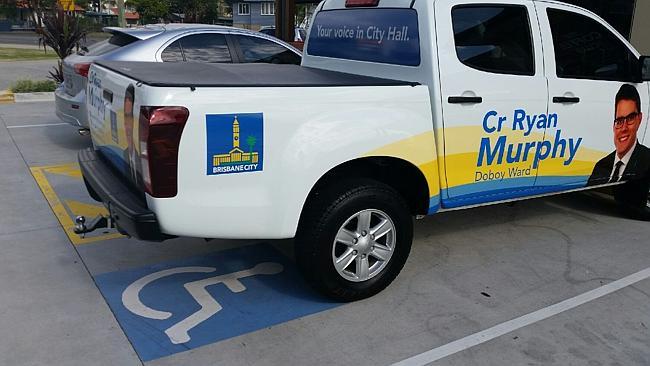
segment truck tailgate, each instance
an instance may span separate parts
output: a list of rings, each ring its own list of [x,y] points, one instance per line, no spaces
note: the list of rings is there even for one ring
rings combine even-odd
[[[141,186],[138,170],[140,164],[137,134],[139,113],[133,112],[140,110],[135,108],[134,87],[136,82],[123,76],[101,67],[93,64],[88,74],[87,104],[89,123],[94,146],[107,161],[122,175],[129,181],[140,188]]]

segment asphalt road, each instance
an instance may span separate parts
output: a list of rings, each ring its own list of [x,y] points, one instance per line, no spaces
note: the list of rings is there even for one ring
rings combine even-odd
[[[0,43],[14,44],[23,45],[31,45],[38,46],[39,44],[38,37],[35,33],[31,32],[0,32]]]
[[[0,44],[7,44],[28,45],[39,46],[39,39],[38,35],[33,32],[25,32],[21,31],[19,32],[0,32]],[[92,36],[87,37],[86,42],[89,45],[106,38],[103,38],[92,35]]]
[[[21,79],[42,80],[47,79],[49,75],[49,71],[56,65],[57,60],[40,60],[36,61],[0,61],[0,91],[7,89],[16,81]]]
[[[37,61],[0,61],[0,91],[7,89],[16,81],[22,79],[43,80],[48,78],[49,72],[56,64],[56,60],[39,60]],[[18,47],[32,47],[37,48],[39,45],[38,36],[32,32],[0,32],[0,43],[1,47],[10,47],[15,44]],[[91,44],[103,39],[96,37],[88,37],[86,43]]]

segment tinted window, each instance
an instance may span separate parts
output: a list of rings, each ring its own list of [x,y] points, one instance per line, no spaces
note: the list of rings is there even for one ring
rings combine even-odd
[[[140,40],[136,37],[121,33],[117,33],[112,35],[110,39],[98,42],[90,46],[86,49],[82,49],[78,54],[82,55],[93,56],[97,56],[102,55],[114,50]]]
[[[606,21],[629,40],[632,26],[632,21],[634,17],[636,0],[562,0],[565,2],[580,6],[592,11],[603,18]],[[638,0],[640,2],[646,0]]]
[[[164,62],[180,62],[184,61],[182,51],[180,46],[180,42],[177,40],[171,44],[162,52],[161,57]]]
[[[636,58],[626,46],[611,32],[601,24],[594,20],[578,14],[554,9],[547,9],[554,45],[557,74],[559,78],[570,78],[623,81],[629,81],[633,79],[633,63]]]
[[[245,36],[236,36],[243,56],[243,62],[250,63],[266,63],[289,64],[300,64],[302,58],[292,51],[279,44],[261,38]]]
[[[191,62],[214,63],[228,63],[233,61],[224,35],[220,34],[206,33],[187,36],[180,39],[180,45],[186,61]]]
[[[452,11],[452,15],[456,52],[459,59],[464,64],[476,69],[497,73],[524,75],[534,75],[534,54],[530,27],[527,9],[522,6],[486,6],[457,6]]]

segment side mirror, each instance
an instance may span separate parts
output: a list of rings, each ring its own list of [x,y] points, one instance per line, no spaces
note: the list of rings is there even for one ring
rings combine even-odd
[[[640,80],[643,81],[650,81],[650,57],[648,56],[642,56],[639,63],[640,65]]]

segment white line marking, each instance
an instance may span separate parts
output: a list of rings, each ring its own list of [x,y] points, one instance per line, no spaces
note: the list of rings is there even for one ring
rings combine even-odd
[[[222,310],[222,306],[210,294],[206,288],[216,284],[223,283],[228,289],[234,293],[238,293],[246,290],[246,286],[238,280],[257,275],[272,275],[282,272],[283,268],[282,264],[266,262],[261,263],[250,269],[187,283],[184,286],[201,307],[198,311],[192,314],[183,320],[169,328],[165,332],[173,344],[180,344],[189,342],[191,339],[188,332],[217,313]]]
[[[68,125],[70,125],[67,123],[52,123],[48,124],[42,124],[22,125],[7,126],[6,129],[22,128],[41,127],[55,126]]]
[[[621,279],[561,302],[500,324],[428,351],[393,364],[392,366],[414,366],[425,365],[491,340],[524,327],[556,315],[607,295],[644,280],[650,278],[650,267]]]
[[[159,279],[176,274],[189,273],[208,273],[216,271],[216,268],[208,267],[179,267],[156,272],[148,275],[134,282],[126,288],[122,295],[122,301],[125,307],[134,314],[151,319],[162,320],[167,319],[173,315],[169,312],[159,311],[151,308],[143,304],[139,295],[143,288],[150,283]]]
[[[281,264],[268,262],[264,262],[257,265],[252,268],[245,270],[204,279],[187,283],[183,285],[189,293],[197,302],[201,308],[183,320],[170,327],[165,332],[173,344],[188,343],[191,339],[188,332],[198,325],[222,310],[222,306],[209,293],[205,288],[222,282],[232,293],[238,293],[246,290],[246,286],[239,280],[256,275],[272,275],[282,272],[284,268]],[[153,309],[143,304],[140,298],[140,293],[145,286],[159,279],[177,274],[188,273],[210,273],[216,271],[216,268],[208,267],[180,267],[160,271],[145,276],[132,283],[122,292],[122,301],[124,306],[133,313],[146,318],[158,320],[167,320],[173,315],[169,312]]]

